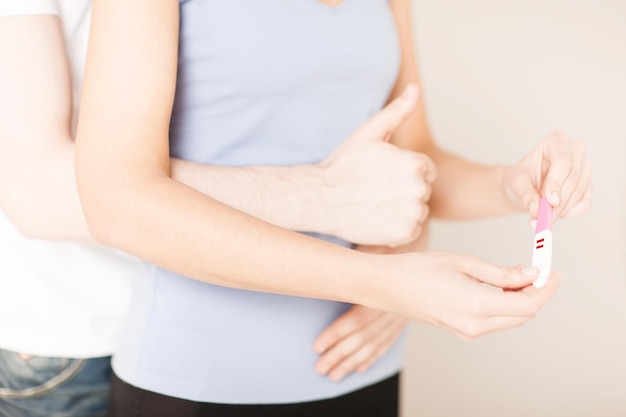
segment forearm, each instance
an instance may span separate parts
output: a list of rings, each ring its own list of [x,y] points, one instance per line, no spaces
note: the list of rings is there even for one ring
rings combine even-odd
[[[395,133],[392,142],[398,146],[427,154],[435,163],[437,174],[435,181],[432,185],[432,194],[429,205],[431,217],[449,219],[468,219],[505,214],[520,211],[521,207],[515,206],[505,194],[503,184],[504,167],[477,164],[459,157],[437,147],[433,140],[428,126],[424,104],[420,103],[409,119]],[[402,57],[400,73],[391,98],[398,94],[406,84],[419,82],[410,18],[411,13],[408,0],[394,0],[391,4],[399,35]]]
[[[56,16],[44,15],[27,15],[23,16],[0,17],[0,88],[0,189],[0,208],[21,233],[33,238],[87,240],[90,236],[80,206],[74,172],[74,146],[70,132],[72,109],[70,76],[60,21]]]
[[[66,141],[53,142],[46,148],[38,148],[35,153],[8,161],[4,161],[2,169],[5,180],[2,181],[1,206],[2,210],[21,233],[30,238],[53,240],[78,240],[95,242],[89,232],[81,207],[77,189],[74,168],[74,146],[70,139]]]
[[[326,209],[322,168],[311,165],[288,167],[225,167],[200,164],[182,160],[172,159],[171,168],[174,179],[245,213],[286,229],[324,233],[329,231],[333,216],[323,211]],[[34,239],[93,241],[85,221],[77,191],[74,166],[74,144],[70,138],[42,141],[51,145],[46,149],[40,149],[35,153],[7,162],[3,169],[11,179],[3,185],[1,208],[22,234]]]
[[[208,196],[248,214],[278,226],[291,230],[327,233],[332,229],[333,216],[326,210],[328,193],[324,193],[324,180],[322,168],[312,165],[285,167],[260,166],[256,167],[227,167],[206,165],[175,159],[171,160],[172,177],[179,182],[189,186]],[[36,155],[27,155],[11,169],[11,181],[5,184],[1,207],[21,233],[31,238],[55,240],[93,240],[84,219],[77,190],[74,169],[74,143],[69,139],[61,141],[46,141],[52,145],[48,149],[38,151]]]
[[[425,151],[435,162],[438,174],[432,188],[432,194],[430,202],[431,216],[436,218],[460,220],[502,215],[523,211],[523,206],[514,204],[504,191],[504,177],[507,167],[484,165],[472,162],[433,146]]]
[[[332,223],[333,219],[332,213],[327,210],[333,205],[329,203],[330,194],[326,191],[325,178],[323,168],[316,165],[230,167],[206,165],[177,159],[171,159],[171,175],[173,179],[190,187],[227,205],[272,224],[291,230],[328,233],[333,229]]]
[[[107,193],[91,193],[95,189],[102,190],[102,186],[90,182],[95,179],[89,175],[81,175],[85,210],[95,236],[104,243],[120,248],[169,270],[206,282],[237,288],[365,304],[370,304],[369,298],[377,292],[377,259],[315,239],[282,229],[256,219],[203,195],[163,175],[152,174],[127,180],[127,175],[108,177]]]
[[[124,250],[171,271],[202,281],[230,287],[358,303],[384,309],[373,295],[380,295],[382,271],[388,268],[386,257],[362,254],[271,225],[226,205],[172,179],[169,155],[168,127],[174,98],[177,62],[178,4],[175,0],[155,2],[148,0],[128,2],[121,0],[99,0],[93,2],[93,16],[81,111],[77,136],[77,181],[82,204],[90,229],[98,240]],[[113,24],[119,30],[109,31]]]

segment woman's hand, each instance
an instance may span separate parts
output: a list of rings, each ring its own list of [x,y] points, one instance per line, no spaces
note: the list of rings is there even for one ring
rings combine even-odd
[[[321,355],[316,365],[317,372],[323,375],[328,374],[331,380],[338,381],[352,372],[364,372],[375,362],[384,355],[403,332],[408,320],[399,315],[378,311],[359,305],[355,305],[336,320],[322,332],[314,342],[314,350]],[[393,254],[419,252],[426,249],[429,236],[428,222],[424,222],[420,235],[413,242],[393,248],[386,246],[368,246],[359,245],[354,249],[361,252],[375,254]]]
[[[387,142],[395,129],[414,111],[418,96],[417,86],[409,85],[401,96],[397,98],[371,119],[363,124],[328,158],[321,165],[326,179],[322,197],[333,210],[329,222],[333,223],[325,232],[357,244],[376,245],[400,245],[413,241],[421,232],[421,225],[428,217],[428,201],[435,176],[435,165],[426,155],[399,148]]]
[[[395,281],[397,275],[381,278],[385,282],[383,291],[391,292],[395,307],[402,315],[387,313],[358,305],[354,306],[323,331],[314,342],[314,350],[321,355],[316,365],[317,372],[337,381],[354,371],[364,372],[389,349],[401,334],[407,322],[403,316],[447,330],[465,340],[471,340],[490,333],[520,326],[531,320],[556,292],[560,274],[554,272],[545,288],[538,290],[531,285],[538,273],[537,268],[502,268],[467,255],[438,252],[409,254],[405,256],[411,277]],[[398,255],[383,258],[398,260]],[[382,253],[377,249],[368,252]],[[416,265],[419,269],[419,274],[415,274]]]
[[[355,305],[335,321],[320,334],[314,343],[314,350],[321,355],[316,365],[316,371],[323,375],[328,375],[332,381],[338,381],[352,372],[364,372],[389,349],[403,332],[408,320],[398,315],[375,310],[359,305]]]
[[[526,208],[534,219],[537,215],[540,196],[545,196],[554,208],[555,216],[564,218],[577,216],[587,211],[591,205],[591,166],[586,156],[585,146],[582,141],[570,139],[564,132],[554,132],[546,137],[537,148],[515,165],[508,169],[504,178],[504,189],[510,199]]]
[[[441,252],[426,252],[401,255],[379,255],[377,268],[378,286],[368,298],[376,300],[379,293],[387,293],[387,300],[380,304],[375,301],[366,303],[373,308],[397,313],[416,321],[434,325],[455,334],[465,340],[471,340],[490,333],[520,326],[532,319],[538,312],[555,294],[559,283],[559,273],[553,273],[544,288],[536,289],[531,285],[539,273],[536,268],[502,267],[491,264],[469,255]],[[401,264],[404,271],[400,272],[398,268]]]
[[[315,351],[321,355],[316,365],[316,371],[323,375],[328,375],[331,380],[338,381],[353,372],[364,372],[387,352],[400,336],[409,321],[400,315],[375,310],[359,305],[355,305],[326,328],[322,332],[315,341],[313,346]],[[386,246],[369,246],[357,245],[355,250],[372,254],[392,254],[420,252],[426,249],[429,236],[428,222],[425,222],[417,239],[410,243],[393,248]]]

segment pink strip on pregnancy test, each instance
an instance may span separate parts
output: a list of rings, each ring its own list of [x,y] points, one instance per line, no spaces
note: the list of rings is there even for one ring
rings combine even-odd
[[[542,197],[539,204],[537,222],[536,226],[532,260],[532,266],[537,267],[540,271],[538,278],[532,284],[537,288],[542,288],[546,283],[551,271],[552,253],[552,230],[553,208],[546,199]]]

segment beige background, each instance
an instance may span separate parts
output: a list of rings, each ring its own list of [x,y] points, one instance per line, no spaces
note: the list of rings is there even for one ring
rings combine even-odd
[[[626,0],[412,0],[417,51],[427,109],[434,136],[441,145],[467,157],[486,163],[513,163],[533,148],[546,133],[558,128],[586,141],[594,169],[594,207],[590,213],[579,219],[560,221],[555,226],[554,266],[564,274],[558,295],[534,321],[521,328],[468,343],[431,326],[413,325],[408,353],[408,364],[404,374],[403,417],[465,416],[470,417],[561,417],[626,417]],[[523,215],[469,223],[435,223],[431,248],[468,252],[499,264],[529,263],[533,236]]]

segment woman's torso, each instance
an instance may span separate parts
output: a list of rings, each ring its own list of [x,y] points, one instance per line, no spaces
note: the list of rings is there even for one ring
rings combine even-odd
[[[215,165],[295,165],[321,162],[361,123],[374,115],[385,103],[397,76],[399,55],[395,28],[387,0],[347,0],[335,9],[313,0],[191,0],[181,3],[180,53],[176,96],[170,131],[171,156]],[[285,403],[330,398],[384,379],[399,370],[401,359],[401,342],[365,374],[354,374],[338,383],[316,374],[314,365],[318,357],[311,347],[316,336],[350,306],[341,303],[240,290],[204,284],[149,265],[140,286],[119,354],[114,360],[114,368],[120,377],[141,388],[190,400],[223,403]],[[316,236],[346,246],[350,244],[328,236]],[[245,262],[247,253],[255,248],[241,248],[241,262]],[[211,253],[207,252],[207,262],[211,262]]]

